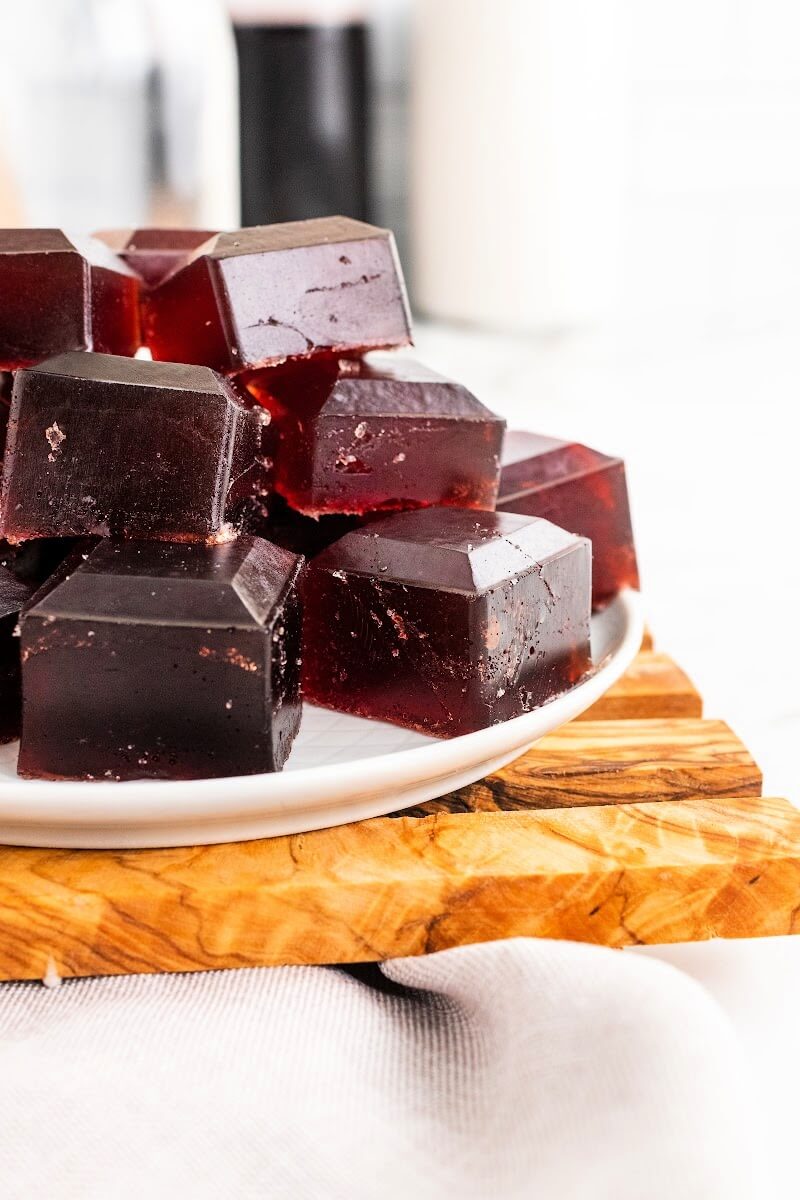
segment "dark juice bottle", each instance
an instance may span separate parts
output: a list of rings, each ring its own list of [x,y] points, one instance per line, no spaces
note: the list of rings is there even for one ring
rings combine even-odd
[[[311,20],[272,21],[236,20],[235,31],[239,62],[242,224],[249,225],[317,217],[335,213],[363,219],[369,219],[368,172],[368,30],[362,19],[319,24]]]

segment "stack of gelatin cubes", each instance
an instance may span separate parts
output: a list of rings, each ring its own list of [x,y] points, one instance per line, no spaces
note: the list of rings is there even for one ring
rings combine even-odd
[[[391,233],[344,217],[225,232],[162,230],[110,231],[79,240],[56,230],[0,230],[0,407],[5,445],[0,516],[0,738],[21,737],[18,770],[25,776],[80,779],[193,778],[281,770],[301,721],[301,699],[443,736],[467,733],[532,709],[574,684],[588,670],[590,610],[637,580],[623,464],[584,447],[533,435],[510,435],[503,462],[504,423],[463,387],[396,353],[411,342],[407,300]]]

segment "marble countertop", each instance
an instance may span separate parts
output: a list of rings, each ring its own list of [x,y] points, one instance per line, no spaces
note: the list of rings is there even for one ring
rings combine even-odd
[[[704,696],[706,714],[727,720],[753,752],[764,772],[765,793],[800,802],[795,749],[800,742],[800,655],[797,638],[800,568],[797,547],[800,365],[796,332],[787,326],[744,332],[645,330],[623,335],[521,338],[419,322],[415,351],[424,362],[464,383],[515,427],[579,440],[625,458],[648,618],[658,647],[679,660]],[[660,957],[696,978],[713,993],[738,1030],[751,1076],[754,1136],[764,1147],[764,1193],[773,1199],[794,1193],[794,1098],[800,1066],[800,1031],[795,1000],[800,993],[800,937],[647,948],[634,951]]]

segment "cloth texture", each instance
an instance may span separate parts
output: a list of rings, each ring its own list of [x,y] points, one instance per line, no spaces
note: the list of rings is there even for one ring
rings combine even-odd
[[[668,964],[584,945],[518,939],[360,968],[284,968],[66,981],[53,989],[37,984],[0,984],[0,1190],[4,1200],[35,1197],[117,1200],[146,1197],[326,1200],[529,1197],[604,1200],[733,1200],[754,1195],[739,1049],[727,1017],[701,986]]]

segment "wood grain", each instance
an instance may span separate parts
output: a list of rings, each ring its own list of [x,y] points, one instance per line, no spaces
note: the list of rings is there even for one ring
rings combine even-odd
[[[702,699],[691,681],[676,663],[666,655],[650,651],[642,651],[637,656],[627,673],[578,719],[583,720],[615,720],[669,717],[700,717],[702,713]]]
[[[574,806],[722,796],[759,796],[763,776],[749,752],[724,721],[664,718],[655,720],[572,722],[544,738],[529,752],[506,767],[476,783],[406,811],[404,815],[421,817],[436,812],[472,812]]]
[[[567,938],[611,945],[796,933],[800,925],[800,813],[781,799],[692,800],[542,811],[384,819],[295,837],[201,848],[125,853],[0,849],[0,979],[39,978],[55,968],[62,976],[190,970],[289,963],[355,962],[418,954],[460,944],[519,935]]]
[[[572,938],[611,945],[798,932],[800,920],[800,814],[783,801],[758,799],[762,776],[749,754],[724,722],[700,720],[701,698],[687,677],[669,658],[645,648],[625,678],[581,719],[545,738],[531,754],[483,781],[409,814],[288,838],[202,848],[121,853],[0,848],[0,979],[136,972],[201,970],[235,966],[367,961],[515,935]]]

